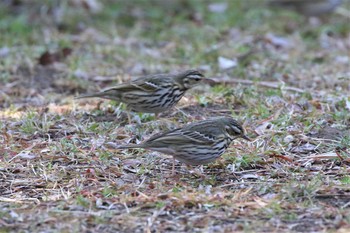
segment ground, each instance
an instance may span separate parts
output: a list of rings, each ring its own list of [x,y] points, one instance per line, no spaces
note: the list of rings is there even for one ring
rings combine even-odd
[[[0,131],[0,232],[346,232],[350,232],[350,81],[350,2],[345,0],[336,12],[318,17],[308,17],[287,9],[273,9],[261,1],[162,1],[158,0],[108,1],[35,1],[10,0],[0,3]],[[162,154],[144,150],[117,150],[114,145],[141,142],[154,134],[200,120],[223,115],[229,115],[243,122],[252,142],[236,139],[226,153],[214,163],[191,169],[178,162],[175,176],[171,175],[172,159]],[[151,114],[132,113],[132,122],[128,122],[125,106],[112,101],[97,99],[74,100],[74,96],[95,91],[147,74],[181,71],[185,69],[198,69],[215,81],[189,91],[176,107],[156,117]]]

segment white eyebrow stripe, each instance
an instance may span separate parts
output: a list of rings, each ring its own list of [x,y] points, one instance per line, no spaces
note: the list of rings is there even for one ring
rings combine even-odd
[[[193,75],[188,75],[187,77],[195,79],[196,78],[202,78],[202,76],[195,74]]]
[[[231,126],[231,127],[235,132],[239,134],[240,132],[241,134],[241,131],[238,127],[234,126]]]

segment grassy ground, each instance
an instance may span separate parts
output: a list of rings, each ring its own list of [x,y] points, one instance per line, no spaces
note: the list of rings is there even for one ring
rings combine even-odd
[[[305,17],[291,11],[269,9],[260,1],[226,1],[218,5],[213,1],[139,1],[31,1],[5,1],[0,4],[0,144],[0,232],[199,232],[230,232],[234,231],[255,232],[348,232],[350,228],[350,80],[350,19],[337,13],[318,19]],[[110,148],[109,144],[138,143],[154,134],[195,121],[219,115],[230,115],[245,122],[249,136],[255,139],[251,142],[237,140],[218,162],[203,167],[204,178],[197,176],[180,163],[176,165],[177,177],[170,176],[172,160],[163,155],[142,150],[121,151]],[[134,114],[132,124],[128,123],[124,108],[117,103],[95,99],[76,101],[74,95],[95,91],[143,74],[180,71],[188,68],[197,68],[216,81],[216,85],[199,87],[187,94],[175,109],[165,113],[158,119],[149,114]],[[345,0],[342,9],[350,10],[350,2]],[[224,70],[224,65],[233,66]]]

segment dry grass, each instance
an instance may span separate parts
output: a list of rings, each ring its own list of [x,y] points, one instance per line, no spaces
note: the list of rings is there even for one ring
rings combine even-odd
[[[0,46],[0,86],[0,144],[0,232],[258,232],[346,232],[350,230],[350,120],[349,71],[350,29],[345,17],[334,14],[322,19],[308,19],[291,12],[275,12],[263,7],[257,9],[241,2],[228,2],[225,17],[207,9],[208,3],[179,3],[170,8],[158,3],[152,7],[142,1],[136,5],[105,2],[101,10],[79,4],[67,5],[56,2],[47,3],[45,7],[36,2],[31,7],[19,0],[19,5],[6,5],[12,14],[0,11],[5,20],[0,25],[0,32],[5,34]],[[171,176],[172,160],[160,154],[142,150],[114,150],[112,144],[138,143],[156,133],[218,115],[229,115],[244,121],[253,142],[236,141],[221,159],[193,172],[180,163],[176,164],[177,176]],[[124,107],[112,102],[99,100],[73,100],[77,94],[96,90],[143,74],[181,70],[187,68],[198,68],[217,81],[211,86],[202,86],[187,94],[177,108],[165,113],[158,119],[148,114],[133,114],[133,124],[128,123]],[[227,70],[220,69],[219,57],[238,60],[237,66]],[[48,51],[43,60],[52,64],[40,66],[38,58]],[[65,16],[56,20],[51,14],[60,11]],[[69,57],[62,52],[65,47],[73,50]],[[349,9],[349,2],[344,0],[343,9]],[[27,24],[26,19],[32,19],[32,24]],[[122,12],[129,10],[130,16]]]

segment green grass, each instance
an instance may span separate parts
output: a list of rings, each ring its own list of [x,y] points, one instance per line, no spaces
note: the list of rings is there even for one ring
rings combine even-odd
[[[348,64],[343,61],[348,55],[345,49],[350,29],[346,19],[334,13],[316,24],[293,11],[269,9],[262,1],[183,1],[137,0],[131,1],[102,1],[102,10],[95,13],[85,6],[65,1],[34,1],[30,4],[20,0],[17,6],[0,4],[0,51],[5,51],[0,60],[0,144],[0,164],[1,182],[0,217],[7,226],[0,226],[0,232],[23,231],[87,231],[192,231],[262,232],[277,231],[348,231],[350,224],[347,201],[349,178],[348,171],[350,140],[347,134],[350,118],[348,113],[349,89],[347,76]],[[156,134],[199,120],[227,114],[244,122],[252,142],[237,139],[219,160],[203,167],[203,177],[193,173],[180,163],[176,163],[177,176],[171,176],[172,160],[146,150],[121,150],[110,148],[107,143],[117,145],[140,142]],[[99,99],[73,100],[76,95],[100,90],[137,76],[153,73],[171,72],[192,68],[201,69],[207,78],[228,79],[236,82],[199,87],[187,93],[177,107],[157,118],[152,114],[132,113],[132,124],[128,123],[125,104]],[[74,53],[50,66],[38,66],[38,59],[45,51],[56,52],[68,46]],[[311,137],[326,127],[336,128],[343,137],[333,140]],[[221,70],[218,64],[219,56],[238,60],[238,65],[231,70]],[[211,12],[208,3],[227,3],[226,11],[219,13]],[[290,47],[280,47],[265,36],[271,34],[290,43]],[[62,15],[57,18],[52,17],[57,10]],[[289,90],[288,87],[294,87],[305,92]],[[251,81],[250,85],[237,80]],[[277,85],[267,88],[266,83]],[[32,156],[24,156],[23,151],[27,152]]]

